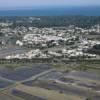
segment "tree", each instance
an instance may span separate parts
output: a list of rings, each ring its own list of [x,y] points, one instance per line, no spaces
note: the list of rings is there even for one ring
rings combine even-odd
[[[4,36],[4,33],[0,32],[0,37]]]

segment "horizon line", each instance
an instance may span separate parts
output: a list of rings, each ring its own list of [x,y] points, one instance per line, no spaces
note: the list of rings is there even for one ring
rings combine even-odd
[[[74,8],[72,7],[76,8],[83,7],[81,8],[85,8],[89,7],[87,8],[92,7],[100,7],[98,4],[98,6],[94,5],[90,5],[88,6],[41,6],[27,7],[12,7],[8,8],[10,7],[4,8],[0,8],[0,11],[7,11],[12,10],[10,11],[17,10],[47,10],[45,8],[51,9],[58,8],[62,8],[60,9],[65,8]]]

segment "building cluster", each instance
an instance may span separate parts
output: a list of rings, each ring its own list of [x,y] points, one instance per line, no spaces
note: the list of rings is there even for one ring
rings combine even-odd
[[[0,45],[8,45],[8,44],[10,40],[10,46],[13,38],[14,44],[12,45],[17,46],[30,48],[28,52],[24,52],[21,54],[17,54],[7,55],[6,57],[7,59],[20,58],[18,59],[27,58],[29,59],[34,58],[42,58],[55,57],[59,57],[63,58],[64,57],[69,59],[72,58],[77,58],[81,57],[86,58],[95,58],[95,59],[99,58],[99,55],[95,54],[93,54],[85,52],[86,51],[90,48],[91,48],[95,45],[99,45],[100,43],[100,41],[92,37],[95,36],[93,33],[97,33],[97,36],[100,37],[100,25],[97,25],[93,26],[89,29],[87,29],[76,27],[72,25],[71,25],[68,27],[54,27],[46,28],[28,27],[23,26],[19,27],[16,27],[13,29],[10,27],[12,23],[0,23],[0,33],[3,33],[4,35],[4,37],[0,38],[1,43]],[[30,20],[35,20],[31,18],[30,18]],[[41,19],[36,19],[39,20]],[[31,47],[31,51],[30,49]]]

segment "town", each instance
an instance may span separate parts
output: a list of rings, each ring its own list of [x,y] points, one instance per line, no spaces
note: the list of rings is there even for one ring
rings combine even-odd
[[[6,23],[2,22],[1,24],[0,22],[0,28],[1,26],[0,32],[1,36],[0,37],[1,38],[0,40],[1,50],[10,46],[22,48],[27,48],[27,52],[26,50],[22,50],[24,51],[20,53],[16,52],[16,53],[12,51],[12,52],[7,54],[7,55],[2,56],[2,58],[9,59],[17,58],[19,59],[28,58],[26,59],[39,58],[60,58],[72,59],[76,58],[93,59],[98,59],[100,58],[99,53],[89,52],[89,49],[91,52],[91,49],[95,47],[100,45],[100,40],[99,42],[100,36],[100,27],[99,25],[95,25],[88,29],[86,29],[74,26],[75,25],[71,25],[67,27],[56,27],[44,28],[30,27],[18,26],[13,29],[11,28],[12,22]],[[34,18],[32,19],[30,16],[29,21],[30,22],[32,21],[30,20],[41,20],[38,18]]]

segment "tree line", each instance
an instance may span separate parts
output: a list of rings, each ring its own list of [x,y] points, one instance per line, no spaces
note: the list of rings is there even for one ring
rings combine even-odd
[[[28,21],[29,19],[29,17],[0,17],[0,22],[13,22],[13,25],[10,27],[14,27],[12,28],[19,26],[23,26],[28,27],[30,26],[42,28],[45,27],[64,27],[62,26],[66,27],[64,26],[74,25],[78,27],[87,28],[89,28],[94,25],[99,24],[100,24],[100,17],[98,16],[42,16],[40,17],[36,17],[41,19],[39,20],[33,20],[32,22]],[[21,21],[19,22],[16,21]]]

